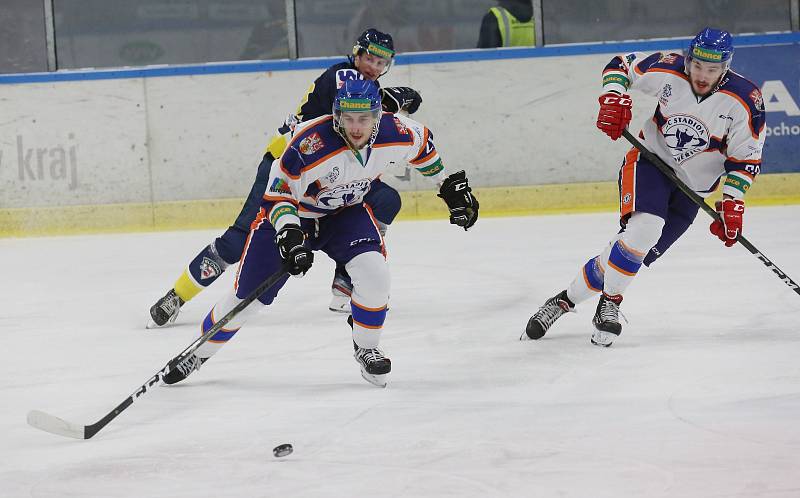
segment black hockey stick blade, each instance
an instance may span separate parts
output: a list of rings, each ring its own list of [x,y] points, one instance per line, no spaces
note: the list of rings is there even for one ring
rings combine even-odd
[[[686,195],[703,210],[715,220],[721,220],[715,209],[708,205],[703,198],[689,187],[681,180],[677,176],[673,169],[659,157],[648,149],[626,129],[624,129],[622,135],[637,149],[660,171],[666,176]],[[800,296],[800,286],[787,275],[740,233],[737,238],[738,242],[757,258],[785,284]]]
[[[79,425],[38,410],[31,410],[27,415],[27,423],[33,427],[53,434],[76,439],[89,439],[95,435],[151,388],[161,382],[175,360],[187,354],[192,354],[240,312],[280,280],[288,275],[288,265],[283,265],[277,272],[270,276],[201,336],[194,341],[116,407],[97,422],[90,425]]]

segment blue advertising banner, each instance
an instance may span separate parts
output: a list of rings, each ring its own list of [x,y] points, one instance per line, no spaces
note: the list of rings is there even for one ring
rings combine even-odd
[[[762,164],[762,173],[777,173],[800,172],[800,43],[782,45],[753,47],[744,47],[736,49],[732,65],[734,70],[755,83],[761,88],[767,113],[766,120],[766,139]]]

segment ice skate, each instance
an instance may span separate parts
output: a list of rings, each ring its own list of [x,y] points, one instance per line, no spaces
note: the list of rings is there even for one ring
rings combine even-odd
[[[385,357],[382,351],[377,348],[368,349],[364,348],[359,348],[354,342],[354,356],[360,367],[362,377],[368,382],[378,387],[385,388],[387,384],[386,376],[391,370],[391,362],[389,358]]]
[[[172,385],[185,379],[193,372],[199,369],[208,358],[200,358],[195,354],[193,353],[187,356],[174,358],[169,364],[170,368],[166,375],[163,378],[164,384]]]
[[[591,339],[592,344],[605,347],[609,347],[621,333],[622,327],[619,321],[619,306],[622,301],[622,296],[618,295],[610,296],[604,293],[600,297],[596,311],[592,321],[594,329]]]
[[[170,291],[156,302],[150,309],[150,313],[151,319],[149,320],[146,328],[151,329],[165,326],[174,323],[179,313],[180,308],[185,302],[176,294],[174,289],[170,289]]]
[[[346,273],[342,273],[338,267],[337,267],[331,289],[332,293],[332,297],[329,306],[329,310],[338,313],[351,313],[350,303],[351,295],[353,287],[349,277]]]
[[[566,289],[555,296],[547,300],[529,320],[525,331],[520,337],[520,341],[533,340],[537,340],[543,337],[555,321],[564,314],[568,312],[574,311],[574,304],[567,298]]]

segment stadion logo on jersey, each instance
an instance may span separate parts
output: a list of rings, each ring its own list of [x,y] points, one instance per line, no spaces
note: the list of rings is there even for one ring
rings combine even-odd
[[[704,151],[708,147],[710,135],[707,126],[694,116],[682,114],[678,114],[669,117],[666,122],[662,127],[662,133],[667,146],[669,147],[674,158],[679,164]]]
[[[347,184],[339,185],[329,188],[323,188],[316,196],[317,205],[325,209],[338,208],[356,204],[361,201],[366,194],[370,190],[371,184],[371,179],[361,179]]]

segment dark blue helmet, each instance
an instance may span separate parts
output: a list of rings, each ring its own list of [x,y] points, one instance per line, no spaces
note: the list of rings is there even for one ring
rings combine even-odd
[[[373,112],[381,110],[381,99],[379,90],[377,84],[370,80],[345,80],[343,85],[338,91],[334,100],[333,109],[334,114],[344,112]]]
[[[379,31],[373,28],[369,28],[362,33],[357,39],[353,48],[353,55],[359,55],[365,51],[374,55],[391,61],[395,54],[393,40],[391,35]]]
[[[343,85],[337,92],[333,105],[334,129],[346,138],[344,131],[341,127],[340,119],[343,112],[369,112],[374,117],[375,123],[370,143],[371,144],[376,137],[382,109],[380,92],[376,83],[370,80],[345,80]]]
[[[690,44],[686,59],[695,59],[700,61],[711,62],[724,63],[726,68],[729,66],[734,52],[731,34],[729,32],[707,27],[699,33],[695,37]]]

